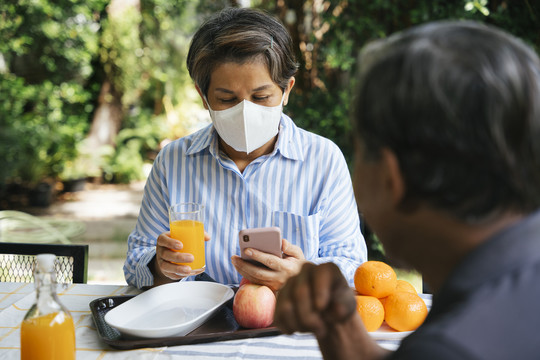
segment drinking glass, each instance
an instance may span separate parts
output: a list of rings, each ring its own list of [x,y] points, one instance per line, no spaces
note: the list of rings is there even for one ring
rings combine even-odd
[[[194,261],[189,263],[179,263],[177,264],[190,266],[192,270],[190,274],[195,275],[201,273],[205,270],[205,248],[203,218],[203,205],[196,203],[179,203],[170,206],[169,211],[170,227],[171,237],[182,242],[183,246],[182,250],[174,250],[184,253],[191,253],[194,257]]]

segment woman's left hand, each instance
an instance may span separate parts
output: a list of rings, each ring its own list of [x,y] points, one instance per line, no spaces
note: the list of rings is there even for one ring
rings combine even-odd
[[[253,283],[267,286],[275,292],[282,288],[289,278],[299,273],[302,266],[306,261],[301,248],[290,243],[286,240],[282,238],[282,246],[283,258],[251,248],[244,250],[252,259],[266,266],[266,267],[261,266],[242,259],[241,257],[236,255],[231,258],[233,264],[238,272],[246,279]]]

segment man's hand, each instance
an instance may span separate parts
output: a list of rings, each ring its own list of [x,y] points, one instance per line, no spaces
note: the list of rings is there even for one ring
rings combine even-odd
[[[325,336],[327,324],[343,322],[356,313],[356,301],[352,290],[336,265],[332,263],[326,263],[318,266],[306,263],[298,275],[290,279],[278,294],[278,303],[276,307],[275,320],[280,329],[286,333],[298,331],[315,333],[318,337]]]
[[[381,359],[387,354],[386,350],[380,348],[367,332],[360,317],[356,311],[356,299],[352,290],[336,265],[332,263],[317,265],[306,263],[297,276],[292,277],[278,293],[274,324],[285,333],[289,334],[297,331],[304,332],[313,332],[317,338],[322,353],[325,359]]]

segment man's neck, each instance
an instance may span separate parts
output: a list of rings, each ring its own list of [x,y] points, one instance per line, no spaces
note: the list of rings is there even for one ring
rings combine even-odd
[[[469,253],[503,229],[521,220],[525,215],[513,213],[507,213],[485,223],[472,225],[464,223],[451,217],[435,212],[427,213],[417,220],[419,225],[407,235],[407,244],[410,240],[410,249],[400,249],[406,252],[403,260],[420,272],[432,292],[436,293],[440,288],[454,269],[463,259]]]

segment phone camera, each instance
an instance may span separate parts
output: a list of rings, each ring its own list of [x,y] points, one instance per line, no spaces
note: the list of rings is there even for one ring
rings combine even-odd
[[[249,242],[249,235],[243,235],[243,241],[245,242]]]

